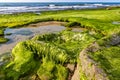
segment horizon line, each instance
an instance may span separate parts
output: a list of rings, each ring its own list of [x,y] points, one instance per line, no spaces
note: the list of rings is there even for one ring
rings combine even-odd
[[[119,1],[118,2],[117,1],[112,1],[110,2],[110,1],[105,1],[105,2],[102,2],[100,1],[101,3],[105,3],[108,2],[111,3],[111,2],[120,3]],[[20,3],[36,3],[36,2],[40,2],[40,1],[31,2],[31,1],[30,2],[20,2]],[[47,1],[46,2],[42,2],[42,3],[50,3],[54,1],[48,2]],[[83,2],[83,1],[73,1],[71,2],[72,3],[72,2]],[[9,3],[9,2],[3,2],[4,1],[0,2],[0,3]],[[17,1],[15,2],[9,1],[13,3],[17,3]],[[58,3],[63,1],[59,1],[59,2],[54,2],[54,3]],[[85,1],[85,2],[93,2],[93,1]],[[94,2],[98,2],[98,1],[94,1]],[[68,1],[65,1],[68,2]],[[19,1],[18,2],[19,3]],[[64,2],[63,2],[64,3]],[[69,3],[70,3],[70,2]]]

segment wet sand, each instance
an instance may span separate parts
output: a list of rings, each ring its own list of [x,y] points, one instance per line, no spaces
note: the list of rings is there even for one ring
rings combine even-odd
[[[7,35],[4,37],[9,39],[10,40],[6,43],[2,44],[0,44],[0,54],[5,54],[3,53],[11,52],[11,51],[16,44],[21,41],[24,41],[30,39],[34,36],[38,34],[51,33],[53,33],[61,31],[65,29],[65,27],[61,25],[66,24],[63,22],[49,21],[51,22],[44,22],[33,24],[27,25],[29,26],[25,26],[22,28],[14,28],[12,29],[8,28],[5,30],[5,34],[13,33],[11,35]]]

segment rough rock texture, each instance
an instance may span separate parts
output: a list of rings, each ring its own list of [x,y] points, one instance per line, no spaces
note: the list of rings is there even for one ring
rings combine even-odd
[[[111,45],[118,45],[120,42],[120,35],[113,35],[111,39],[111,43],[110,41]]]
[[[70,72],[74,72],[75,68],[75,64],[68,64],[67,67],[70,71]]]
[[[87,49],[86,47],[87,51],[91,52],[95,52],[99,50],[100,49],[99,45],[95,42],[93,42]]]
[[[72,80],[80,80],[80,68],[78,63],[77,66],[71,79]]]
[[[103,69],[100,68],[96,62],[91,59],[87,53],[89,51],[95,52],[96,51],[100,48],[99,47],[97,43],[93,43],[93,44],[88,47],[90,48],[87,48],[81,51],[79,58],[81,62],[82,69],[86,75],[88,79],[89,80],[109,80],[106,74],[103,70]]]
[[[79,57],[80,63],[77,64],[77,67],[74,73],[74,75],[73,75],[71,80],[80,80],[80,75],[81,77],[80,73],[80,69],[82,69],[82,70],[85,74],[88,80],[109,80],[109,78],[108,78],[106,73],[105,73],[103,69],[100,68],[96,62],[91,59],[87,53],[88,52],[95,52],[100,49],[99,45],[95,42],[92,44],[87,48],[81,51]],[[80,65],[82,66],[79,66]]]
[[[66,68],[68,68],[69,72],[68,80],[72,80],[71,79],[76,68],[76,64],[67,64]]]

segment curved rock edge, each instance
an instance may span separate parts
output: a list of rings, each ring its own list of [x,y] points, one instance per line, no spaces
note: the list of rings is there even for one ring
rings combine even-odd
[[[90,57],[88,53],[90,51],[95,52],[100,49],[99,45],[95,42],[94,41],[91,45],[81,51],[79,55],[79,61],[80,61],[77,65],[77,67],[74,73],[74,75],[73,75],[71,80],[80,80],[80,78],[82,75],[80,74],[80,70],[81,68],[83,73],[84,72],[88,80],[109,80],[108,76],[107,75],[103,69],[92,59]]]

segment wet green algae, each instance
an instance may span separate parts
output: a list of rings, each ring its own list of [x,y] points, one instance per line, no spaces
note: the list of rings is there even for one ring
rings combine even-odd
[[[98,40],[97,41],[98,45],[99,43],[100,49],[95,52],[93,52],[89,51],[88,53],[90,57],[91,58],[95,61],[97,62],[100,67],[101,68],[106,72],[110,80],[119,80],[120,78],[119,73],[120,75],[120,63],[119,65],[120,61],[120,43],[117,41],[119,41],[120,33],[116,33],[118,34],[109,35],[111,36],[106,36]]]
[[[119,80],[120,78],[119,74],[120,72],[120,64],[119,66],[120,58],[120,54],[119,56],[120,52],[120,47],[118,46],[112,46],[107,48],[105,47],[101,48],[99,51],[92,53],[89,52],[89,54],[90,54],[92,59],[94,59],[97,63],[98,61],[98,65],[99,64],[101,68],[103,68],[108,75],[109,79],[112,80]]]
[[[118,7],[117,9],[109,10],[102,9],[100,10],[71,10],[48,12],[44,12],[40,15],[39,16],[34,14],[35,13],[25,13],[10,15],[0,15],[1,19],[0,20],[0,27],[4,28],[9,27],[18,27],[32,23],[34,23],[44,21],[62,21],[69,22],[66,26],[70,27],[77,23],[77,25],[90,30],[93,30],[98,33],[92,35],[86,34],[82,34],[82,38],[78,33],[75,38],[74,34],[75,35],[77,33],[69,32],[61,32],[65,35],[61,37],[61,33],[57,34],[51,34],[39,35],[34,38],[34,39],[20,43],[14,48],[12,53],[13,59],[10,63],[6,64],[6,67],[4,67],[4,71],[0,73],[0,74],[5,73],[6,75],[2,76],[8,80],[12,79],[27,78],[25,77],[29,75],[28,74],[34,75],[34,74],[38,76],[41,79],[51,79],[56,80],[56,79],[60,80],[62,75],[62,80],[64,80],[68,74],[68,69],[65,68],[64,64],[69,63],[75,63],[79,52],[84,48],[90,43],[97,39],[99,43],[100,43],[103,47],[104,43],[103,35],[107,37],[120,32],[119,30],[120,26],[118,25],[112,24],[113,21],[119,21],[120,17],[118,17],[120,14],[119,12],[120,10]],[[116,80],[120,78],[118,76],[119,70],[117,63],[120,61],[119,60],[119,59],[110,57],[112,58],[107,59],[110,63],[110,64],[106,62],[106,60],[107,56],[114,54],[119,55],[119,50],[116,50],[120,47],[119,46],[115,47],[115,46],[108,48],[105,45],[103,49],[91,54],[94,60],[99,62],[102,67],[108,74],[112,76],[111,79],[115,80],[114,79],[116,76]],[[44,47],[48,47],[46,49],[50,50],[51,49],[47,46],[56,48],[53,48],[56,54],[55,55],[51,55],[45,54],[47,50],[42,50],[42,48],[40,53],[39,50],[37,46],[38,46],[43,48]],[[57,53],[56,53],[59,48],[66,59],[59,58],[55,58]],[[110,69],[105,66],[108,64],[113,66],[117,66],[110,68]],[[0,33],[1,35],[1,32],[3,36],[3,29]],[[108,44],[109,40],[108,38],[108,41],[104,44]],[[43,53],[41,58],[41,52],[44,52],[44,55]],[[116,69],[116,74],[115,72],[113,69]],[[108,60],[113,60],[115,63],[111,61]],[[83,37],[83,35],[85,36],[87,37]],[[53,52],[51,51],[51,53],[55,53]],[[49,64],[51,65],[53,66],[49,66]],[[63,75],[62,73],[64,73],[64,77]],[[71,36],[74,36],[74,40],[73,37]],[[20,57],[16,56],[19,55]],[[63,16],[66,15],[65,17]],[[9,20],[7,19],[10,18]],[[57,68],[59,67],[60,69]]]
[[[26,41],[18,43],[12,51],[13,60],[9,63],[8,63],[4,66],[3,71],[6,80],[17,80],[23,78],[24,78],[29,75],[36,75],[37,77],[38,78],[42,80],[65,80],[67,79],[69,74],[69,70],[65,67],[65,64],[73,63],[73,64],[77,62],[77,58],[79,54],[80,51],[90,43],[94,41],[96,39],[92,37],[87,33],[83,33],[68,31],[63,31],[61,32],[56,34],[50,33],[52,34],[47,34],[39,35],[35,37],[31,40]],[[87,38],[87,42],[86,40]]]
[[[4,31],[5,29],[4,28],[0,28],[0,43],[4,43],[8,41],[8,39],[4,38]]]
[[[109,35],[120,32],[119,29],[120,29],[120,25],[118,24],[113,24],[113,22],[119,22],[120,18],[119,15],[120,17],[120,9],[119,7],[117,8],[113,8],[110,10],[106,10],[105,8],[101,9],[93,9],[77,10],[71,10],[55,11],[49,11],[41,12],[40,16],[35,13],[24,13],[8,14],[1,14],[0,17],[0,36],[1,34],[1,30],[2,30],[2,34],[3,34],[3,30],[1,28],[8,28],[21,27],[34,23],[49,21],[56,21],[69,22],[64,26],[71,27],[75,25],[85,28],[90,29],[88,30],[93,30],[97,32],[102,33],[104,35]],[[1,41],[0,42],[6,42],[5,41],[5,40],[3,41],[3,37],[2,40],[0,39]]]

